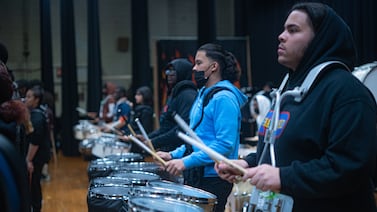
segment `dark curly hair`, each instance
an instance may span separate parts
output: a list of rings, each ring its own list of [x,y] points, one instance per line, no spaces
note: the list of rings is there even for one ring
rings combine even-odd
[[[240,76],[240,71],[237,66],[237,60],[234,55],[230,52],[224,50],[222,46],[217,44],[212,43],[208,43],[203,45],[197,50],[200,51],[204,51],[206,52],[206,56],[219,63],[220,67],[221,75],[223,80],[228,80],[233,83],[234,82],[238,81]]]
[[[0,63],[0,115],[0,119],[6,122],[7,123],[14,121],[18,123],[23,123],[28,120],[29,117],[28,110],[25,104],[18,100],[12,100],[13,90],[13,83],[7,69],[5,65],[1,60]]]

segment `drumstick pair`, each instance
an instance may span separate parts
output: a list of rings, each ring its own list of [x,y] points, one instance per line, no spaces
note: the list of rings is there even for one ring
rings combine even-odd
[[[143,142],[136,138],[136,134],[132,127],[128,123],[128,127],[131,133],[132,134],[128,136],[129,138],[143,149],[146,151],[159,161],[164,166],[166,166],[166,161],[165,161],[158,155],[157,155],[155,150],[152,144],[149,139],[148,137],[147,139],[149,147],[144,144]],[[142,129],[141,123],[140,125],[141,127]],[[144,132],[145,134],[145,131]]]
[[[246,169],[233,162],[227,158],[213,150],[204,144],[204,143],[196,134],[186,123],[178,114],[175,114],[174,117],[179,126],[191,136],[188,136],[182,132],[178,132],[178,136],[186,142],[200,149],[204,152],[208,154],[210,158],[217,162],[223,162],[235,169],[243,175],[246,174]]]

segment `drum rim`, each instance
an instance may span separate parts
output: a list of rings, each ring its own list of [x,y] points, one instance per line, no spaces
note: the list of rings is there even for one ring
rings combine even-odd
[[[196,205],[189,202],[184,201],[177,199],[161,197],[140,196],[135,196],[137,197],[129,197],[128,202],[128,206],[131,208],[138,207],[142,209],[152,209],[154,208],[145,207],[145,205],[143,204],[139,204],[135,205],[135,201],[139,200],[138,199],[157,200],[160,202],[164,202],[168,204],[166,205],[174,204],[178,204],[186,207],[187,205],[187,209],[195,209],[195,211],[204,211],[204,209]],[[155,209],[152,211],[160,212],[160,210]],[[146,204],[149,205],[151,204]]]
[[[139,184],[138,183],[140,182],[144,184],[145,184],[150,181],[153,181],[161,179],[162,178],[158,175],[154,173],[141,171],[116,171],[111,173],[110,176],[124,178],[129,180],[133,183]],[[118,173],[122,173],[126,174],[128,173],[137,175],[152,176],[156,179],[148,180],[150,179],[142,179],[134,177],[130,178],[119,176],[115,175]]]
[[[200,203],[212,204],[216,204],[217,202],[217,196],[207,191],[190,186],[186,185],[183,185],[167,181],[164,180],[160,181],[151,181],[149,184],[149,186],[156,187],[164,187],[163,185],[161,186],[153,185],[156,183],[162,183],[166,185],[172,185],[177,186],[177,190],[179,186],[191,191],[195,191],[199,193],[208,195],[208,198],[200,197],[196,197],[191,195],[185,194],[187,193],[182,192],[182,197],[184,200],[184,201],[197,203],[202,204]]]
[[[142,196],[144,195],[149,196],[147,195],[168,196],[173,196],[178,198],[182,198],[182,192],[172,189],[158,187],[146,186],[133,186],[130,190],[131,195],[138,195]],[[145,192],[143,191],[150,192],[151,190],[151,193],[138,193],[138,191]],[[165,194],[167,195],[162,195]]]
[[[120,199],[124,200],[128,200],[129,196],[128,197],[129,191],[129,187],[122,186],[118,185],[113,185],[115,186],[99,186],[90,188],[88,192],[88,197],[91,198],[114,200],[118,200]],[[102,194],[94,191],[101,189],[99,188],[126,188],[126,191],[128,191],[124,194]]]
[[[114,177],[108,176],[104,176],[106,177],[98,177],[91,179],[90,185],[92,185],[96,187],[101,186],[108,186],[106,185],[113,186],[132,186],[132,182],[126,179],[127,178]],[[104,182],[102,183],[97,181],[101,181],[102,180],[119,180],[124,182],[122,183],[118,183]]]

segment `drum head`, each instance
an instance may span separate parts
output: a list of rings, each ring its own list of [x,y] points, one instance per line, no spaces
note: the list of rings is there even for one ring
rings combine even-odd
[[[148,211],[165,212],[169,211],[170,212],[189,212],[204,211],[203,209],[197,206],[183,201],[177,200],[160,198],[146,197],[131,197],[129,201],[128,200],[128,205],[132,212],[133,211]]]
[[[217,200],[217,197],[213,194],[203,190],[195,188],[190,186],[173,183],[166,181],[152,181],[154,182],[149,182],[149,186],[164,188],[176,190],[182,192],[182,195],[185,201],[196,203],[211,203],[215,204]]]
[[[94,187],[89,190],[89,197],[95,198],[108,199],[128,199],[129,188],[128,187],[118,186],[102,186],[98,187]]]
[[[161,177],[156,174],[146,172],[136,171],[133,171],[129,172],[113,172],[111,175],[111,176],[120,178],[124,178],[133,183],[131,184],[138,185],[146,185],[148,182],[157,180],[161,179],[159,178]]]
[[[100,177],[92,179],[90,184],[95,187],[102,186],[131,186],[132,184],[130,181],[124,178],[110,177]]]

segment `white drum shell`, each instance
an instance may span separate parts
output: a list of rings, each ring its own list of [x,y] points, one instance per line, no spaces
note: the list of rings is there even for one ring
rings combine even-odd
[[[374,62],[365,64],[361,66],[355,68],[352,74],[362,82],[372,93],[376,102],[377,102],[377,61]]]

